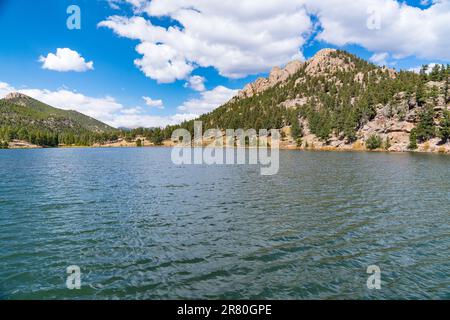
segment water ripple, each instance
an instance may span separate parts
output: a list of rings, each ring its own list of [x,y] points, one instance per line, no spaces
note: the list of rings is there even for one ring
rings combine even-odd
[[[450,298],[450,169],[450,157],[433,155],[353,153],[281,152],[280,174],[263,178],[256,166],[172,166],[169,149],[45,149],[41,150],[0,150],[0,299],[218,299],[379,299]],[[72,291],[65,288],[66,266],[80,265],[82,272],[82,290]],[[382,290],[370,291],[366,286],[368,265],[379,265],[382,271]]]

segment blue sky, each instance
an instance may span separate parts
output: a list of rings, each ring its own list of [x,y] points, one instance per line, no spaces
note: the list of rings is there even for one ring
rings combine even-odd
[[[404,1],[400,6],[395,0],[361,0],[367,4],[357,7],[353,1],[317,1],[301,0],[293,7],[295,0],[288,2],[281,0],[262,8],[258,0],[242,0],[242,6],[226,1],[152,0],[46,0],[40,1],[18,0],[0,0],[0,96],[17,89],[55,106],[80,111],[116,126],[161,126],[200,114],[225,101],[247,83],[267,74],[271,67],[283,64],[294,58],[308,59],[322,48],[329,47],[345,49],[363,58],[398,69],[411,69],[425,63],[449,63],[449,29],[450,13],[448,1],[428,1],[424,0]],[[66,12],[69,5],[78,5],[81,10],[81,30],[69,30],[65,24],[69,16]],[[57,54],[57,48],[71,49],[64,53],[75,55],[75,60],[67,70],[61,70],[61,61],[51,61],[49,57]],[[375,30],[368,30],[365,20],[375,18]],[[188,85],[190,79],[201,81],[195,89]],[[144,97],[153,101],[147,105]],[[331,10],[333,3],[340,8]],[[65,55],[57,58],[63,60],[69,57]],[[193,5],[187,9],[186,2]],[[87,67],[91,61],[93,68]]]

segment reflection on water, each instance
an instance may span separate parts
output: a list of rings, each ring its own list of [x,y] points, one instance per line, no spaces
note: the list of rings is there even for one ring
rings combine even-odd
[[[433,155],[367,153],[324,153],[288,151],[281,152],[279,175],[263,177],[257,166],[174,166],[170,160],[170,149],[79,149],[5,150],[0,152],[0,299],[163,299],[167,298],[282,299],[327,298],[350,299],[423,298],[450,298],[450,157]],[[71,291],[66,288],[66,266],[79,265],[82,273],[82,289]],[[370,264],[381,267],[382,290],[368,290],[366,269]]]

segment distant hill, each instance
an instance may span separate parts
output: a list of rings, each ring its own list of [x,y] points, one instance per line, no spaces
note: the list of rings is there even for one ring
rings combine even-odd
[[[78,130],[86,130],[99,133],[110,131],[115,129],[95,119],[75,111],[64,110],[53,107],[20,93],[12,93],[0,100],[0,126],[6,125],[35,126],[44,129],[61,132],[70,128]]]
[[[0,140],[7,141],[18,139],[28,141],[31,143],[44,146],[57,146],[58,144],[79,145],[87,145],[104,140],[113,139],[117,139],[117,130],[95,119],[75,111],[62,110],[48,105],[30,97],[20,93],[12,93],[0,100]]]

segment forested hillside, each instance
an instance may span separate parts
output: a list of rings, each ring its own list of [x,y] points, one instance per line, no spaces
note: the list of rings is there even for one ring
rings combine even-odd
[[[224,105],[211,112],[200,117],[205,128],[243,128],[266,129],[290,127],[292,136],[298,146],[307,146],[312,144],[331,145],[338,147],[350,146],[359,139],[371,150],[383,146],[388,149],[393,147],[415,149],[418,143],[424,143],[433,138],[441,139],[438,144],[446,143],[449,135],[449,86],[450,65],[436,65],[430,70],[425,65],[419,74],[407,71],[397,72],[391,69],[378,67],[344,51],[324,49],[310,60],[298,66],[296,70],[290,70],[289,77],[277,82],[277,75],[270,74],[269,79],[259,79],[253,84],[248,86],[236,97]],[[184,123],[180,126],[193,132],[193,121]],[[165,136],[169,136],[174,127],[165,129]],[[280,73],[279,68],[272,72]]]
[[[51,147],[58,146],[59,144],[88,146],[95,142],[113,140],[117,139],[118,134],[117,130],[99,121],[75,111],[68,111],[55,108],[22,94],[13,93],[0,100],[0,142],[4,148],[7,143],[15,139],[26,141],[35,145]]]
[[[393,151],[417,150],[422,151],[450,152],[450,100],[449,89],[450,65],[423,66],[420,72],[397,71],[384,67],[379,67],[344,51],[325,49],[306,62],[292,61],[283,69],[275,67],[267,78],[261,78],[243,88],[236,97],[209,113],[198,117],[203,123],[203,129],[282,129],[284,146],[295,148],[374,149],[383,149]],[[173,130],[186,127],[192,134],[194,121],[185,122],[180,125],[163,128],[142,128],[131,130],[117,130],[77,112],[57,109],[20,94],[12,94],[0,101],[0,148],[6,146],[9,141],[17,139],[43,146],[101,144],[122,139],[130,143],[141,137],[152,144],[159,145],[171,137]]]

